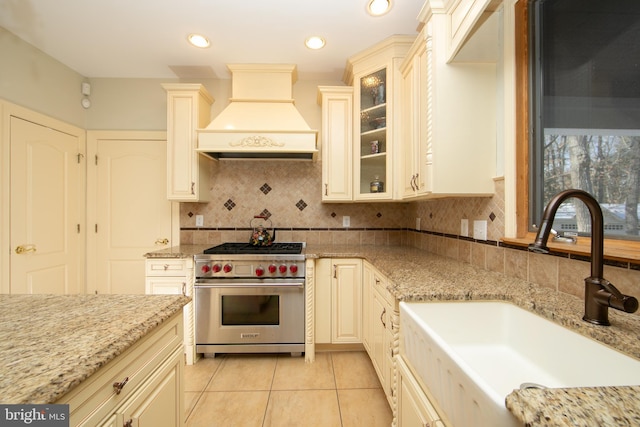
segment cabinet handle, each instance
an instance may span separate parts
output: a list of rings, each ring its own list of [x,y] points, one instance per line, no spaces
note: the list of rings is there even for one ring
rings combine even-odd
[[[413,191],[417,190],[415,188],[414,182],[415,180],[415,175],[412,175],[410,182],[411,187]]]
[[[380,279],[376,278],[375,277],[375,281],[376,285],[380,285]]]
[[[192,182],[191,185],[191,194],[194,195],[195,193],[195,182]]]
[[[186,296],[186,282],[183,282],[182,285],[182,292],[183,296]]]
[[[169,239],[168,238],[164,238],[162,239],[158,239],[155,241],[155,245],[167,245],[169,243]]]
[[[130,420],[125,421],[123,425],[123,427],[132,427],[133,425],[133,419],[128,419]]]
[[[113,387],[116,393],[116,395],[119,395],[123,388],[127,383],[129,380],[129,378],[127,377],[122,381],[113,383]]]
[[[36,252],[36,245],[34,244],[28,244],[24,245],[20,245],[15,248],[15,253],[17,254],[21,254],[33,252]]]
[[[420,190],[419,183],[419,175],[420,174],[416,173],[415,178],[415,187],[416,191]]]
[[[334,264],[333,267],[333,278],[336,279],[337,277],[337,265]]]
[[[383,319],[383,317],[386,313],[386,308],[383,308],[383,310],[380,316],[380,320],[383,325],[384,328],[386,328],[386,324]]]
[[[325,196],[328,196],[328,185],[329,184],[325,183]]]

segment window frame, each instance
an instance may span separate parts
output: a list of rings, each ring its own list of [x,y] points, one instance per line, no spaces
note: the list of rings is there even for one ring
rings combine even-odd
[[[529,40],[529,29],[530,21],[529,8],[531,7],[530,0],[517,0],[514,5],[515,27],[514,31],[515,51],[515,134],[515,151],[516,171],[515,182],[516,194],[515,203],[516,213],[515,218],[516,238],[503,238],[504,243],[520,246],[524,246],[534,241],[535,233],[529,231],[530,199],[530,172],[529,168],[530,142],[529,112],[531,107],[529,92],[530,87],[529,72],[530,61]],[[623,262],[635,262],[640,261],[640,242],[609,238],[605,238],[605,258]],[[591,239],[587,237],[580,237],[575,245],[548,243],[553,251],[581,256],[590,256]]]

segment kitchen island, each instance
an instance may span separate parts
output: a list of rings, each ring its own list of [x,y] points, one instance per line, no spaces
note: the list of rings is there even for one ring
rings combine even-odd
[[[0,310],[2,314],[0,325],[0,402],[6,404],[26,404],[69,403],[64,400],[81,386],[88,383],[106,368],[113,365],[119,356],[128,354],[150,336],[173,322],[181,325],[182,307],[190,301],[185,296],[167,295],[154,296],[142,295],[0,295]],[[167,347],[167,351],[181,352],[182,332],[171,338],[171,348]],[[70,408],[73,417],[74,408],[73,403]]]

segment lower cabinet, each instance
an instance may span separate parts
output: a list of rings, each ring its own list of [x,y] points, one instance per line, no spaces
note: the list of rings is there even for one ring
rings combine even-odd
[[[401,356],[396,356],[397,378],[397,426],[402,427],[412,427],[416,426],[431,427],[445,427],[434,407],[430,402]]]
[[[187,258],[147,258],[145,265],[145,294],[182,294],[193,298],[194,268],[193,256]],[[186,357],[186,364],[191,365],[195,363],[197,359],[197,354],[195,350],[195,326],[193,302],[191,302],[183,308],[184,316],[184,350]]]
[[[358,344],[362,343],[362,259],[355,259],[320,258],[316,261],[315,308],[315,341],[319,344],[340,344],[345,343]]]
[[[56,403],[70,405],[70,426],[138,426],[179,427],[184,425],[183,384],[183,316],[181,312],[154,330],[91,376]]]
[[[398,352],[395,343],[395,334],[398,318],[396,314],[395,300],[387,290],[388,280],[369,263],[365,261],[363,265],[363,302],[363,324],[367,326],[363,328],[364,332],[363,341],[371,359],[382,386],[391,406],[393,407],[394,361],[394,355]]]

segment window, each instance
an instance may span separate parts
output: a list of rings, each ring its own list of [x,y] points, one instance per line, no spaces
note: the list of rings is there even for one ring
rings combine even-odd
[[[529,0],[529,121],[530,137],[529,160],[529,225],[539,222],[546,205],[553,195],[567,188],[581,188],[596,197],[603,210],[606,237],[640,240],[639,210],[640,182],[640,0]],[[552,228],[560,231],[590,235],[590,218],[582,202],[569,199],[558,211]]]

